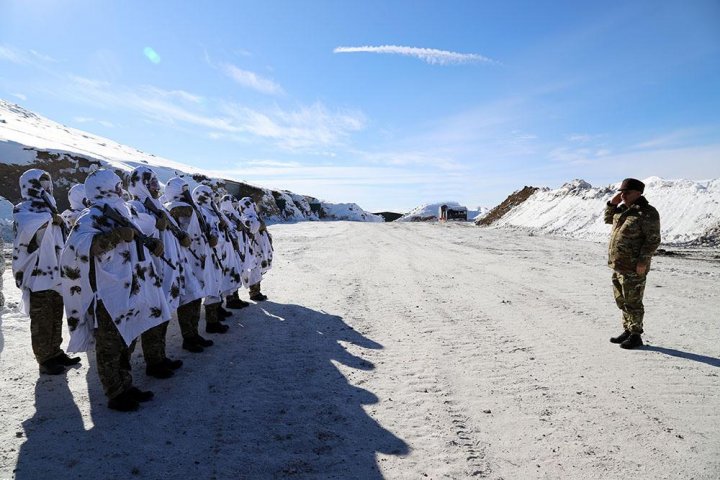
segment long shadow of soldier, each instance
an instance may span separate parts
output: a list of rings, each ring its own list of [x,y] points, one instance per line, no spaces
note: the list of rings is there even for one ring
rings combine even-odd
[[[670,356],[682,358],[710,365],[716,367],[720,367],[720,359],[718,358],[702,355],[664,347],[646,345],[639,348],[643,350],[659,352]]]
[[[135,385],[155,391],[155,400],[143,404],[138,412],[122,413],[109,410],[96,373],[94,352],[89,352],[87,376],[92,428],[85,431],[66,384],[50,394],[38,384],[39,411],[52,411],[66,421],[55,423],[33,417],[34,429],[20,452],[19,473],[28,472],[23,478],[201,478],[205,479],[320,478],[381,479],[376,454],[403,455],[409,451],[406,444],[371,418],[363,408],[378,401],[374,394],[350,384],[335,363],[362,370],[374,369],[371,363],[348,352],[339,341],[365,348],[383,348],[346,325],[340,317],[302,307],[264,302],[261,306],[242,309],[228,334],[212,336],[216,344],[199,355],[178,350],[177,327],[171,327],[167,353],[186,362],[171,380],[155,380],[144,375],[144,363],[137,352],[133,361]]]
[[[70,478],[69,474],[75,465],[77,456],[82,454],[82,444],[77,442],[85,438],[86,434],[82,418],[69,387],[67,375],[71,374],[72,369],[65,374],[53,377],[39,376],[35,388],[35,414],[23,422],[24,434],[26,438],[20,449],[14,477],[18,480],[25,479],[32,480],[40,478]]]

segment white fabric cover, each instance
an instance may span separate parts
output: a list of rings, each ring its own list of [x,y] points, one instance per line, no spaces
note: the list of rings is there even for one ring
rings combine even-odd
[[[103,206],[108,205],[137,226],[137,218],[115,190],[121,179],[111,170],[99,170],[90,174],[85,182],[86,193],[92,205],[78,220],[61,255],[62,283],[65,306],[71,336],[68,351],[72,352],[87,351],[93,342],[93,331],[96,326],[93,313],[88,311],[101,300],[123,339],[128,345],[143,332],[168,320],[171,315],[169,306],[162,289],[162,278],[154,266],[151,253],[142,246],[145,260],[140,261],[136,242],[121,242],[114,248],[93,258],[89,255],[93,238],[98,234],[108,232],[117,227],[113,221],[103,216]],[[95,291],[91,288],[91,261],[94,267]]]
[[[53,215],[50,208],[42,198],[46,198],[55,209],[55,200],[52,196],[52,188],[46,189],[41,186],[41,178],[44,183],[51,181],[49,173],[39,169],[29,169],[20,176],[20,187],[22,201],[15,206],[13,213],[15,234],[12,264],[16,285],[22,292],[22,309],[25,314],[29,314],[29,302],[30,292],[37,292],[45,290],[53,290],[61,293],[61,282],[58,258],[64,243],[61,227],[52,224]]]

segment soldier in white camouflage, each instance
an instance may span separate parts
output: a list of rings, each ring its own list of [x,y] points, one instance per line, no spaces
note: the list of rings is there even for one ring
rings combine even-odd
[[[621,348],[632,349],[643,345],[642,339],[644,310],[643,299],[647,275],[650,269],[651,259],[661,241],[659,213],[654,209],[643,195],[645,184],[637,179],[627,178],[622,182],[618,192],[607,204],[604,216],[605,223],[612,224],[612,231],[610,239],[608,264],[613,270],[612,278],[615,300],[623,315],[623,331],[619,336],[609,339],[613,343],[620,344]]]

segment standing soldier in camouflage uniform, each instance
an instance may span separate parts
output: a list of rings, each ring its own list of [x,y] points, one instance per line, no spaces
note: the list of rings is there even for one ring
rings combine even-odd
[[[121,198],[121,179],[111,170],[97,170],[89,175],[85,182],[86,195],[92,206],[78,220],[69,237],[60,258],[65,306],[71,336],[68,351],[88,351],[94,342],[98,374],[110,408],[121,411],[136,411],[140,403],[150,400],[154,393],[133,386],[129,362],[129,345],[144,332],[168,321],[171,314],[162,286],[162,279],[156,270],[150,255],[161,256],[165,250],[160,239],[142,240],[136,223],[140,217]]]
[[[643,195],[645,184],[638,180],[630,178],[623,180],[617,194],[608,203],[604,215],[605,223],[613,225],[610,239],[608,264],[614,271],[612,279],[616,303],[623,313],[623,333],[609,340],[615,343],[626,349],[632,349],[642,345],[644,307],[642,301],[646,283],[646,276],[650,268],[651,258],[660,243],[660,221],[658,211],[649,204]]]
[[[57,213],[50,174],[40,169],[29,169],[20,176],[20,184],[22,201],[15,206],[13,214],[15,233],[12,267],[17,287],[22,290],[24,312],[30,316],[30,327],[32,348],[42,374],[58,375],[64,372],[66,367],[80,363],[80,357],[69,357],[60,347],[62,340],[63,299],[61,295],[61,277],[59,267],[59,255],[64,244],[66,232],[64,220]]]

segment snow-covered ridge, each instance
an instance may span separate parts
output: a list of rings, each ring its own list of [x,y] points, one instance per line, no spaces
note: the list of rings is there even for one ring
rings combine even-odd
[[[593,241],[606,241],[611,227],[604,223],[603,214],[607,202],[616,193],[619,183],[603,187],[595,187],[582,180],[574,180],[555,190],[539,189],[525,201],[494,222],[493,226],[522,228],[537,232]],[[680,244],[696,242],[720,227],[720,179],[704,181],[668,180],[657,177],[651,177],[643,180],[646,185],[644,196],[660,212],[662,240],[666,244]]]
[[[162,183],[174,176],[183,176],[193,186],[201,182],[213,186],[224,185],[227,190],[236,195],[253,197],[269,222],[279,222],[327,219],[331,220],[382,221],[381,217],[369,213],[356,205],[327,203],[315,198],[286,191],[276,191],[251,185],[232,178],[220,178],[198,168],[153,155],[100,136],[65,126],[29,111],[15,104],[0,99],[0,195],[12,204],[19,200],[18,177],[27,168],[37,167],[50,171],[55,181],[57,201],[62,209],[67,205],[66,192],[72,184],[83,181],[88,173],[100,167],[112,168],[126,173],[139,165],[147,165],[156,172]],[[7,215],[7,205],[0,199],[0,234],[7,239],[10,235],[7,226],[12,215]]]

